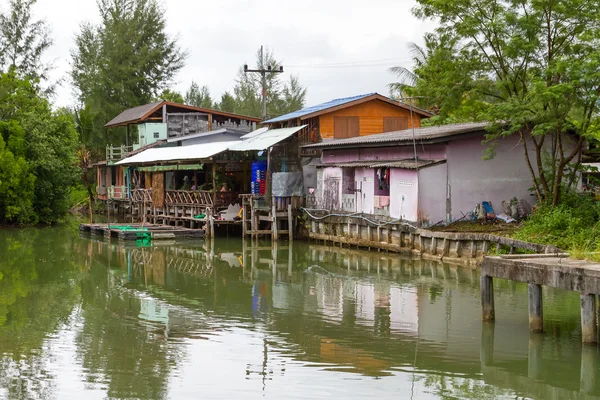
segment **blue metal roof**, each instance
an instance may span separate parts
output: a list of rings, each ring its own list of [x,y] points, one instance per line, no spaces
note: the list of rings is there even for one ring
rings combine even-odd
[[[348,103],[367,97],[377,94],[378,93],[370,93],[349,97],[336,99],[300,110],[290,113],[271,119],[261,122],[264,123],[272,123],[290,120],[291,119],[300,118],[303,116]]]

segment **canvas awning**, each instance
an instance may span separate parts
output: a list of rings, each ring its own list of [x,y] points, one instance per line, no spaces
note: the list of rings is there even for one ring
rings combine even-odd
[[[144,164],[171,161],[198,160],[207,159],[225,151],[233,144],[238,142],[218,142],[214,143],[210,143],[186,146],[154,148],[146,150],[131,157],[126,158],[116,163],[118,165]]]

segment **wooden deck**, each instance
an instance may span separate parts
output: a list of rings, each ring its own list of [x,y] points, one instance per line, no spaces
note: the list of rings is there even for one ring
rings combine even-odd
[[[153,224],[104,224],[80,224],[79,229],[83,232],[88,232],[94,235],[102,235],[109,238],[113,237],[122,240],[138,240],[142,239],[151,240],[163,240],[181,238],[203,238],[205,233],[204,230]]]

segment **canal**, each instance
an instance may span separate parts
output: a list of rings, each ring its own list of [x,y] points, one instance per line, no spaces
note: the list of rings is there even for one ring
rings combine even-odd
[[[0,399],[170,399],[223,398],[322,399],[342,398],[483,399],[487,398],[586,399],[600,398],[597,376],[600,362],[596,346],[581,346],[579,294],[544,288],[544,335],[528,332],[527,286],[495,279],[496,323],[482,324],[478,270],[428,261],[402,259],[398,255],[295,242],[293,246],[263,242],[253,245],[240,239],[223,239],[213,242],[141,243],[121,244],[79,234],[76,224],[44,229],[0,230]]]

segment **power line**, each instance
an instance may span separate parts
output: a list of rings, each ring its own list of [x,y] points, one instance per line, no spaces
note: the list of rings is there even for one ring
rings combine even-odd
[[[395,58],[379,59],[373,60],[353,61],[339,62],[333,63],[311,64],[288,64],[288,67],[301,68],[308,67],[312,68],[319,67],[327,67],[350,66],[354,66],[367,65],[374,64],[372,65],[391,64],[395,64],[400,61],[412,60],[415,57],[399,57]]]

